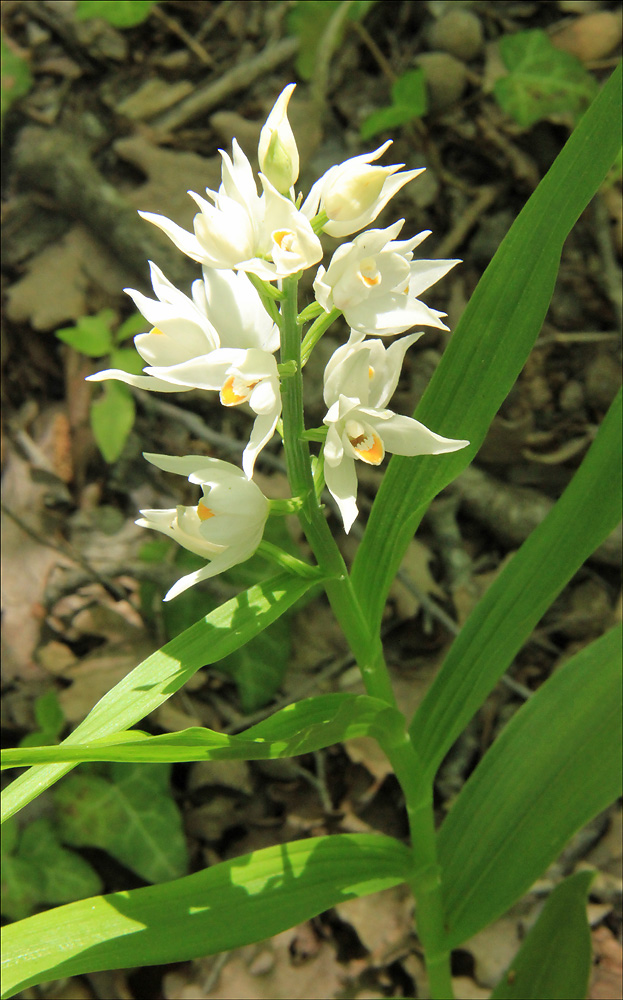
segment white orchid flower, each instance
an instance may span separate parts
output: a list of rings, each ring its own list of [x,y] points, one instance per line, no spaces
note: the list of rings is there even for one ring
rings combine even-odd
[[[355,459],[370,465],[380,465],[386,452],[408,456],[438,454],[456,451],[468,445],[468,441],[443,438],[412,418],[397,414],[384,408],[396,389],[406,349],[422,335],[418,333],[399,339],[387,350],[380,341],[359,341],[354,337],[334,354],[326,368],[324,397],[329,410],[323,421],[328,428],[324,451],[324,468],[326,485],[338,505],[347,534],[358,514],[356,499],[357,479]]]
[[[400,220],[386,229],[370,230],[359,235],[353,242],[341,245],[335,252],[327,270],[321,265],[313,285],[317,300],[327,312],[338,307],[351,327],[360,334],[396,335],[418,324],[448,330],[442,319],[446,314],[426,306],[417,296],[443,277],[459,260],[413,260],[413,251],[431,232],[426,230],[409,240],[395,241],[404,224],[404,220]]]
[[[259,197],[251,165],[235,139],[232,144],[234,160],[222,149],[222,181],[218,193],[205,189],[212,203],[194,192],[189,193],[200,209],[194,220],[194,234],[189,233],[174,222],[159,214],[140,212],[141,216],[159,227],[180,250],[192,259],[212,268],[230,268],[250,272],[267,281],[272,281],[298,272],[320,261],[323,254],[322,247],[307,218],[289,198],[279,193],[267,177],[260,175],[264,194]]]
[[[242,462],[245,474],[251,479],[257,455],[272,437],[281,412],[281,399],[277,364],[273,355],[267,351],[252,348],[247,350],[227,348],[221,348],[181,364],[168,367],[151,367],[145,370],[157,379],[173,383],[182,388],[194,388],[219,391],[221,403],[226,406],[237,406],[246,402],[257,416],[253,428],[249,442],[243,453]]]
[[[258,159],[261,172],[279,192],[287,194],[296,182],[299,172],[299,157],[297,145],[287,115],[288,103],[296,85],[292,83],[283,90],[272,109],[260,133],[258,149]]]
[[[214,576],[251,557],[260,543],[269,511],[269,502],[256,484],[248,479],[242,471],[229,463],[213,458],[197,456],[178,457],[143,453],[146,459],[160,469],[187,477],[191,483],[200,485],[203,495],[196,506],[179,506],[171,509],[141,510],[142,517],[135,522],[139,526],[151,528],[171,537],[185,548],[211,561],[202,568],[179,579],[168,592],[163,600],[169,601],[196,583]]]
[[[359,231],[373,222],[391,198],[407,183],[423,172],[424,168],[397,173],[405,164],[397,164],[383,167],[369,165],[382,155],[392,143],[390,139],[373,152],[357,156],[330,168],[312,187],[302,207],[303,212],[310,220],[319,212],[325,212],[329,220],[323,227],[323,231],[334,237],[340,238]]]
[[[169,282],[152,263],[152,282],[159,301],[155,301],[134,290],[126,289],[144,316],[155,325],[150,333],[137,335],[134,342],[139,353],[148,364],[143,375],[135,375],[116,369],[105,370],[89,377],[93,381],[116,379],[144,389],[171,392],[205,389],[220,391],[221,402],[228,407],[246,402],[257,415],[249,443],[243,454],[243,470],[251,478],[256,457],[274,432],[281,410],[277,365],[272,353],[279,347],[279,331],[266,312],[256,291],[244,272],[204,269],[204,278],[193,283],[191,300]]]

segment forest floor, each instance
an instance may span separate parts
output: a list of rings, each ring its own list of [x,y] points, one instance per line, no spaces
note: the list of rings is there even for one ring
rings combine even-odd
[[[73,2],[5,0],[2,13],[5,42],[29,64],[33,84],[5,116],[3,142],[3,708],[4,746],[38,731],[56,740],[83,719],[95,702],[145,656],[249,582],[257,561],[163,606],[161,597],[183,571],[184,559],[174,546],[154,546],[134,523],[139,509],[173,505],[172,484],[146,464],[140,453],[209,454],[237,462],[249,427],[246,414],[221,408],[210,394],[132,394],[134,415],[119,457],[107,463],[97,449],[88,414],[103,388],[83,380],[109,362],[79,353],[54,335],[98,314],[113,331],[136,312],[123,287],[148,291],[148,257],[187,292],[197,270],[135,214],[137,209],[160,213],[190,229],[195,207],[185,192],[218,187],[222,149],[236,136],[252,161],[262,123],[284,85],[299,80],[289,113],[301,154],[301,190],[330,166],[394,138],[388,161],[428,169],[398,194],[377,225],[405,217],[405,235],[429,228],[428,257],[460,257],[464,262],[426,295],[427,304],[447,313],[451,331],[510,225],[563,146],[576,119],[562,108],[522,126],[496,102],[492,87],[501,73],[500,40],[540,28],[601,84],[620,58],[620,4],[605,2],[377,2],[346,24],[335,52],[314,51],[309,9],[326,5],[250,0],[162,0],[140,24],[122,29],[100,19],[78,20]],[[570,482],[621,383],[621,174],[605,183],[568,238],[549,312],[529,361],[495,420],[473,466],[433,502],[389,596],[384,623],[384,644],[401,706],[410,717],[476,601]],[[426,983],[408,895],[397,889],[346,903],[266,943],[184,965],[92,975],[23,995],[61,998],[359,998],[425,995]],[[190,871],[258,848],[324,832],[379,831],[403,838],[408,831],[399,787],[372,741],[361,739],[292,761],[195,763],[172,768],[173,795],[184,819]],[[156,733],[200,725],[235,733],[281,706],[316,692],[362,690],[349,652],[325,602],[316,597],[253,648],[251,663],[232,662],[202,671],[143,724]],[[565,589],[440,768],[436,789],[440,821],[474,767],[515,711],[562,662],[621,619],[620,536],[608,539]],[[581,832],[523,902],[452,956],[457,997],[488,997],[550,890],[564,876],[584,865],[598,868],[589,906],[596,962],[591,998],[620,997],[621,810],[614,807]],[[360,124],[388,102],[394,81],[419,64],[426,74],[430,108],[423,117],[363,142]],[[451,334],[429,330],[410,351],[392,407],[412,414]],[[146,884],[106,843],[85,839],[79,849],[107,892]],[[326,335],[310,362],[307,389],[308,426],[322,423],[322,370],[347,329]],[[277,438],[258,458],[258,482],[272,498],[289,494]],[[367,468],[358,481],[362,526],[384,471]],[[27,810],[28,821],[56,815],[49,793]],[[361,532],[345,537],[334,512],[328,515],[349,561]],[[292,551],[305,552],[295,524],[288,526]],[[449,8],[469,17],[452,25]],[[26,915],[17,903],[8,916]]]

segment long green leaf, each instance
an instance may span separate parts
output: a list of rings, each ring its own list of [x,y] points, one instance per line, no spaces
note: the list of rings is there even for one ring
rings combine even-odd
[[[621,69],[620,64],[577,126],[555,162],[513,224],[478,285],[415,414],[418,420],[444,436],[469,439],[472,446],[450,455],[409,458],[393,456],[375,500],[364,536],[353,566],[352,580],[366,616],[372,623],[380,622],[386,596],[407,546],[425,510],[435,495],[457,476],[474,457],[493,418],[517,378],[542,325],[554,287],[564,241],[576,221],[597,190],[621,147]]]
[[[416,748],[429,772],[434,773],[447,751],[504,672],[543,614],[570,578],[617,524],[621,515],[621,396],[619,392],[582,464],[562,496],[500,574],[480,601],[452,646],[441,669],[411,723],[410,734]]]
[[[619,796],[621,789],[621,626],[592,643],[561,667],[515,715],[464,786],[439,833],[439,851],[449,948],[458,946],[509,908],[556,858],[571,836]]]
[[[107,738],[71,745],[19,748],[2,751],[2,767],[31,765],[37,763],[100,761],[167,762],[224,759],[254,760],[295,756],[314,751],[354,737],[375,736],[382,744],[404,732],[404,716],[381,700],[363,695],[336,693],[307,699],[282,709],[270,718],[238,735],[233,736],[203,728],[190,728],[183,731],[154,737],[134,731],[113,734]]]
[[[100,700],[81,724],[64,741],[65,746],[103,737],[134,725],[180,689],[199,668],[215,662],[234,651],[277,619],[318,581],[282,573],[246,590],[208,615],[142,662]],[[2,821],[12,815],[70,770],[73,764],[54,764],[35,767],[16,779],[5,791],[2,798]]]
[[[3,998],[36,983],[99,970],[184,961],[262,940],[314,916],[341,901],[372,893],[406,881],[412,855],[399,841],[381,835],[347,834],[308,839],[263,849],[166,884],[91,898],[42,913],[2,929]]]
[[[586,910],[587,894],[595,872],[581,871],[566,879],[556,887],[548,899],[543,910],[517,955],[491,995],[491,1000],[568,1000],[573,997],[582,1000],[587,994],[591,963],[591,942]]]

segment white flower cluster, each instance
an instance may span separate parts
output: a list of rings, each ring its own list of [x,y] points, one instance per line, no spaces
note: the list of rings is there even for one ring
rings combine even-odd
[[[205,190],[208,198],[189,192],[199,208],[191,234],[161,214],[140,213],[161,229],[183,253],[202,265],[203,277],[193,283],[190,298],[173,286],[154,264],[150,265],[155,300],[133,289],[126,290],[152,328],[134,339],[136,348],[146,363],[143,376],[112,369],[90,376],[92,380],[117,379],[144,389],[172,392],[200,389],[217,391],[224,407],[247,403],[256,417],[242,460],[242,469],[212,458],[145,455],[158,468],[184,475],[204,490],[197,506],[143,511],[139,524],[168,534],[188,549],[211,560],[206,567],[181,579],[166,595],[167,601],[188,587],[250,557],[261,540],[270,505],[252,479],[256,457],[274,434],[281,412],[279,372],[274,354],[280,343],[280,329],[267,312],[250,276],[273,283],[320,263],[324,253],[317,232],[341,238],[358,232],[374,221],[390,199],[422,170],[401,170],[404,164],[381,166],[374,164],[391,143],[330,168],[313,186],[303,205],[294,197],[300,158],[286,112],[295,84],[289,84],[280,95],[261,131],[259,142],[260,193],[249,161],[235,139],[231,157],[222,150],[222,180],[218,191]],[[356,460],[378,466],[387,451],[402,455],[442,454],[465,447],[469,442],[443,438],[413,419],[385,409],[397,385],[406,350],[422,333],[406,335],[386,349],[381,341],[365,336],[394,336],[418,325],[445,329],[443,314],[425,305],[419,297],[459,261],[413,260],[414,252],[429,232],[399,241],[404,220],[383,229],[369,229],[338,248],[327,267],[319,266],[314,283],[316,302],[326,314],[338,309],[351,327],[350,340],[336,351],[326,368],[324,386],[326,436],[324,462],[326,485],[339,506],[347,533],[357,515]]]

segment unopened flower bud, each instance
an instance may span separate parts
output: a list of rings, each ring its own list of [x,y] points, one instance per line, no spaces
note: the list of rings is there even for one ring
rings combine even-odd
[[[329,219],[341,222],[347,222],[358,218],[375,204],[381,193],[387,177],[393,168],[374,166],[363,163],[357,163],[347,171],[337,174],[323,194],[323,207]]]
[[[299,156],[295,139],[287,117],[287,106],[296,84],[289,84],[281,93],[269,115],[260,133],[258,152],[259,165],[262,173],[280,193],[287,193],[297,180],[299,172]]]

